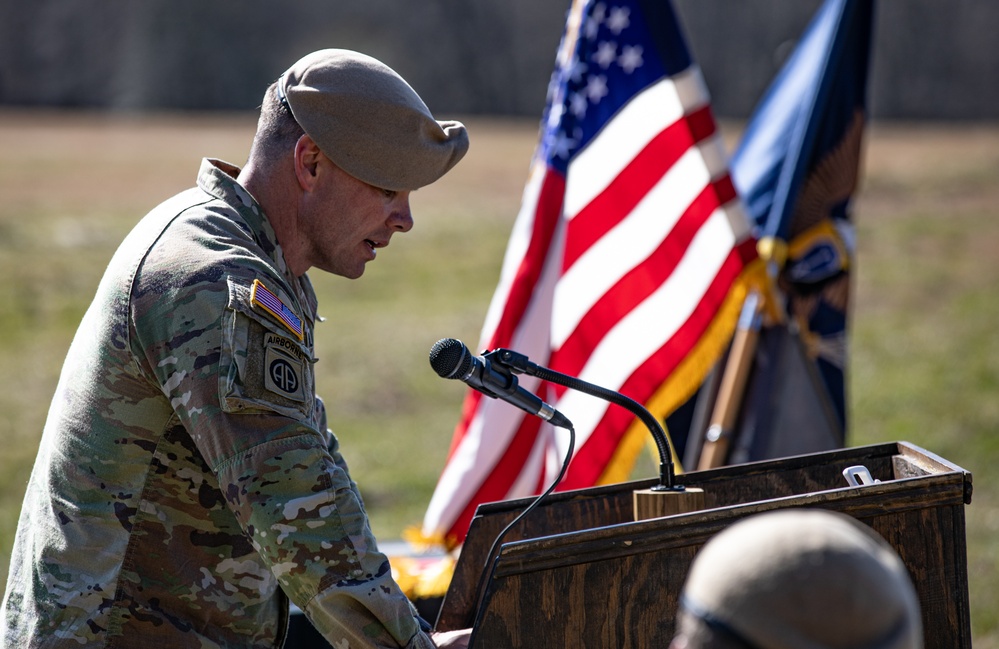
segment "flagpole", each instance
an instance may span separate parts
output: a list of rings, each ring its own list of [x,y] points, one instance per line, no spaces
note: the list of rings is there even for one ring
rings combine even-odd
[[[761,326],[762,302],[759,292],[751,291],[744,302],[713,409],[709,427],[706,433],[697,468],[703,470],[717,467],[725,464],[742,405],[748,377],[752,368]]]

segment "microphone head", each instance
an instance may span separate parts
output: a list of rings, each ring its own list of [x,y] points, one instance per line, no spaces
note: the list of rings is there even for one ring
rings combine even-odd
[[[432,367],[440,377],[454,379],[463,377],[471,370],[473,362],[472,355],[461,341],[451,338],[438,340],[430,349],[429,360]]]

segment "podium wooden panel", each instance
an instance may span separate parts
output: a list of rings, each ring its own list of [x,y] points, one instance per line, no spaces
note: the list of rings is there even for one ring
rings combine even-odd
[[[481,505],[473,520],[437,622],[438,631],[474,626],[470,647],[666,647],[672,637],[678,596],[691,561],[710,537],[741,518],[761,512],[794,507],[822,508],[846,513],[872,527],[896,549],[912,576],[922,607],[926,649],[971,647],[964,506],[971,502],[971,473],[910,443],[900,442],[826,452],[689,473],[677,477],[678,483],[703,489],[706,510],[634,522],[632,491],[653,486],[656,481],[643,481],[554,494],[510,532],[491,566],[483,591],[481,614],[476,618],[479,581],[486,555],[497,533],[532,501],[527,499]],[[864,464],[880,483],[858,487],[848,486],[841,473],[845,467]]]

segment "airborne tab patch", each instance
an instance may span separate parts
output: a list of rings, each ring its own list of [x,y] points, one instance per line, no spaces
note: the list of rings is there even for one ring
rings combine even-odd
[[[304,340],[303,328],[301,319],[272,292],[256,278],[252,286],[251,299],[251,305],[260,307],[274,317],[293,333],[300,341]]]

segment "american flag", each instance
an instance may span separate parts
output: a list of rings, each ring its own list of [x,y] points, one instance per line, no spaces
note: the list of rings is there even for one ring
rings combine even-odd
[[[742,298],[747,267],[755,258],[755,242],[727,170],[726,158],[700,71],[692,60],[670,2],[659,0],[578,0],[571,6],[550,87],[534,161],[480,342],[481,349],[510,348],[529,356],[535,363],[620,392],[643,404],[661,419],[688,399],[728,343]],[[536,494],[556,475],[568,442],[566,433],[501,402],[469,390],[447,461],[424,519],[423,534],[453,547],[462,541],[478,503]],[[560,490],[625,480],[649,433],[629,412],[593,398],[523,376],[520,384],[554,405],[574,423],[578,446]]]
[[[251,304],[262,308],[273,316],[294,334],[301,341],[304,337],[301,319],[260,281],[255,279],[253,285],[251,293]]]

